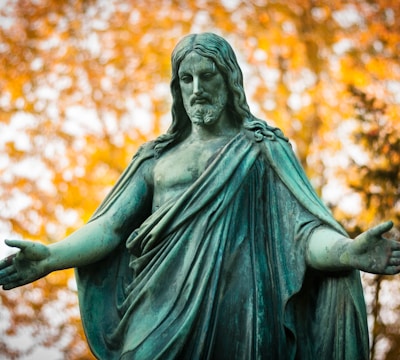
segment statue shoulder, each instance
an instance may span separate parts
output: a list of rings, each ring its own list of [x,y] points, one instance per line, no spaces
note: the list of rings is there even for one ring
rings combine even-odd
[[[244,126],[246,134],[250,139],[257,142],[261,142],[266,140],[283,142],[289,144],[290,144],[288,138],[284,134],[280,128],[269,125],[268,123],[262,120],[258,119],[253,119],[245,124]]]
[[[149,159],[154,158],[155,156],[155,141],[153,140],[154,141],[149,141],[142,144],[134,155],[132,159],[133,160],[143,161]]]

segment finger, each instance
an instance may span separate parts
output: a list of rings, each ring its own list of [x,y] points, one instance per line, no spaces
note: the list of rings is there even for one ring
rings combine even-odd
[[[11,240],[7,239],[3,241],[9,246],[14,247],[15,247],[22,250],[26,248],[31,242],[32,241],[22,240]]]
[[[389,221],[382,223],[366,231],[372,235],[379,235],[379,236],[389,231],[393,226],[393,222],[391,221]]]
[[[389,265],[391,266],[387,266],[384,273],[388,275],[392,275],[397,274],[400,272],[400,267],[399,265],[395,266],[397,265]]]
[[[0,261],[0,270],[6,268],[14,263],[13,262],[13,261],[16,255],[17,254],[13,254],[1,260]]]
[[[20,240],[5,240],[6,244],[12,247],[15,247],[20,249],[19,255],[30,260],[42,260],[47,257],[50,253],[48,247],[40,243],[32,241]]]
[[[0,271],[0,282],[5,278],[12,274],[16,272],[15,268],[12,266],[10,266],[1,270]]]
[[[389,257],[388,264],[390,266],[400,266],[400,258],[398,257],[391,257],[390,259]]]
[[[400,250],[393,250],[393,247],[392,250],[392,257],[395,257],[400,258]]]
[[[26,285],[27,282],[24,280],[19,279],[19,280],[14,281],[9,283],[5,285],[3,285],[3,289],[6,290],[10,290],[23,285]]]
[[[21,250],[27,249],[26,248],[30,243],[29,241],[23,240],[12,240],[6,239],[5,242],[8,246],[18,248]]]
[[[14,273],[4,278],[0,281],[0,285],[1,285],[4,287],[2,288],[6,290],[12,287],[9,286],[15,287],[14,284],[21,282],[23,279],[16,273]]]

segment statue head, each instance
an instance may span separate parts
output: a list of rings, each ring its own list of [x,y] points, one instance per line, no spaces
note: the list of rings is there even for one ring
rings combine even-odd
[[[230,117],[235,125],[241,126],[246,118],[252,118],[247,104],[243,87],[243,78],[242,73],[233,50],[229,43],[221,37],[212,33],[204,33],[200,34],[191,34],[184,37],[176,46],[172,53],[171,59],[172,67],[171,91],[173,100],[172,109],[172,123],[167,133],[182,138],[188,133],[191,123],[184,107],[182,97],[179,81],[178,71],[181,63],[189,53],[194,52],[213,61],[225,80],[228,91],[228,100],[227,109]]]
[[[187,55],[194,52],[213,61],[224,79],[228,92],[228,97],[227,108],[228,114],[234,125],[239,127],[252,128],[255,126],[263,127],[268,125],[251,115],[244,91],[243,82],[243,76],[235,54],[229,43],[223,38],[213,33],[202,33],[200,34],[191,34],[186,36],[179,41],[172,53],[171,59],[172,67],[172,77],[170,86],[173,100],[172,109],[172,123],[167,133],[161,136],[156,142],[156,148],[157,152],[172,143],[178,142],[182,140],[188,135],[191,126],[191,122],[184,107],[178,75],[180,65]]]

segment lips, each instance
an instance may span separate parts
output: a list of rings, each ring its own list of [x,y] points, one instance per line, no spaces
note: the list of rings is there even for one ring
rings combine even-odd
[[[204,96],[200,97],[196,96],[197,97],[193,97],[190,101],[191,106],[198,104],[210,104],[211,102],[209,98]]]

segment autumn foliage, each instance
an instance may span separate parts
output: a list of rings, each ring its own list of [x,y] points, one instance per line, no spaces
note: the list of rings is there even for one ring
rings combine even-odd
[[[61,239],[86,222],[141,143],[165,131],[169,124],[171,99],[169,94],[170,54],[177,41],[190,32],[213,31],[227,38],[236,50],[245,75],[245,89],[252,111],[258,116],[281,128],[290,139],[314,186],[331,208],[335,216],[353,236],[382,220],[393,219],[396,226],[390,235],[398,240],[400,228],[400,22],[400,6],[397,0],[327,0],[224,1],[168,0],[164,1],[134,0],[37,0],[4,0],[0,5],[0,219],[1,237],[32,239],[50,243]],[[56,273],[25,287],[8,292],[0,291],[0,357],[6,359],[30,358],[51,351],[66,359],[91,359],[80,324],[72,270]],[[371,336],[371,358],[376,359],[397,359],[400,352],[399,302],[387,301],[400,292],[399,277],[389,278],[366,276],[365,281]]]

